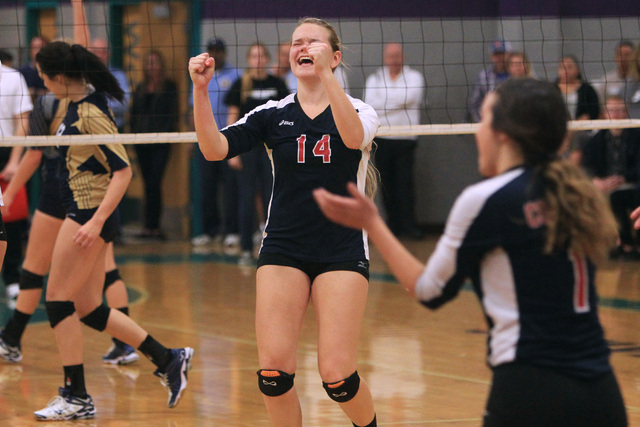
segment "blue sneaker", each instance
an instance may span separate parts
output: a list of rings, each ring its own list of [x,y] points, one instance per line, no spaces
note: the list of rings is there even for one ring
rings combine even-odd
[[[115,365],[128,365],[136,362],[139,360],[139,356],[133,347],[127,344],[114,343],[109,349],[102,357],[102,362]]]
[[[59,387],[59,395],[53,398],[46,407],[33,413],[37,421],[57,421],[64,420],[91,419],[95,417],[96,411],[91,396],[87,395],[87,397],[83,399],[76,396],[72,395],[68,389]]]
[[[191,348],[187,347],[178,349],[171,349],[172,358],[166,367],[164,372],[158,369],[153,374],[161,378],[161,383],[167,388],[169,393],[168,406],[170,408],[176,407],[181,397],[182,391],[187,387],[187,378],[188,372],[191,368],[192,358],[195,351]]]

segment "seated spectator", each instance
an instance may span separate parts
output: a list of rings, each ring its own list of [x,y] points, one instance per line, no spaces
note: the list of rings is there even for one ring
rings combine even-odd
[[[640,259],[640,252],[638,252],[638,236],[633,233],[629,214],[640,202],[640,191],[638,185],[638,163],[640,159],[640,129],[632,128],[628,129],[610,129],[600,130],[585,143],[582,154],[582,164],[587,173],[592,177],[592,181],[597,188],[609,196],[611,206],[619,226],[619,245],[612,253],[612,258],[621,257],[625,259]],[[605,105],[605,113],[608,119],[615,120],[627,119],[628,115],[624,99],[615,95],[607,98]]]
[[[507,71],[510,78],[537,78],[535,73],[528,58],[524,52],[514,51],[509,54],[507,61]]]

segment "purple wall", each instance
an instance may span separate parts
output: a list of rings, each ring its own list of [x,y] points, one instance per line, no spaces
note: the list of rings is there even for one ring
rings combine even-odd
[[[485,17],[490,18],[519,16],[540,17],[573,17],[640,16],[640,1],[636,0],[458,0],[238,0],[203,0],[203,18],[242,19],[267,18],[295,19],[305,16],[317,16],[327,18],[395,18],[399,17],[414,18],[430,17],[455,18],[476,18]]]

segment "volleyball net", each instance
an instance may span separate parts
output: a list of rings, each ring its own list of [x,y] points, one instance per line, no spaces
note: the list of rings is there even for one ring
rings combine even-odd
[[[491,2],[440,1],[408,0],[401,4],[387,0],[375,2],[341,2],[330,0],[316,4],[295,0],[286,2],[257,0],[146,1],[84,1],[91,39],[106,39],[110,48],[110,63],[126,72],[131,96],[144,80],[146,54],[153,50],[163,54],[167,76],[177,82],[180,120],[176,132],[164,134],[118,135],[117,141],[127,144],[166,142],[179,143],[196,142],[188,116],[191,90],[187,67],[189,57],[206,50],[211,43],[221,41],[227,52],[227,64],[241,70],[247,67],[247,50],[255,41],[264,44],[270,52],[269,71],[277,68],[280,44],[288,41],[300,16],[320,16],[333,24],[342,39],[344,64],[342,82],[349,94],[360,99],[364,97],[367,78],[383,67],[383,49],[389,43],[399,43],[403,46],[404,64],[424,76],[425,88],[422,102],[406,108],[419,110],[420,124],[416,126],[382,126],[378,136],[452,135],[474,133],[469,101],[481,70],[491,67],[492,41],[503,41],[507,52],[522,52],[528,59],[531,74],[540,80],[557,80],[562,57],[572,54],[577,60],[582,79],[594,86],[603,102],[608,81],[606,76],[620,67],[615,51],[621,42],[628,41],[634,46],[631,56],[624,59],[629,79],[640,78],[629,70],[638,67],[638,45],[640,41],[640,5],[609,2],[598,5],[581,5],[576,2],[570,8],[561,0],[532,5],[525,0],[505,2],[498,8]],[[33,0],[22,2],[0,1],[1,50],[13,57],[13,68],[30,63],[29,50],[31,38],[36,35],[72,40],[74,25],[70,3]],[[597,120],[570,123],[571,128],[581,130],[640,126],[633,114],[631,120],[619,121]],[[58,145],[109,141],[111,137],[86,136],[51,140],[47,136],[29,140],[31,145]],[[1,145],[21,144],[19,140],[3,135]],[[640,104],[640,90],[635,98],[626,97]]]

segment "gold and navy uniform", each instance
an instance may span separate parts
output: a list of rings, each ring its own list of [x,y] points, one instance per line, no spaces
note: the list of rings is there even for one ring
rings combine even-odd
[[[348,182],[355,182],[360,190],[364,192],[367,168],[372,141],[379,126],[377,114],[371,107],[359,100],[349,97],[357,112],[365,131],[365,137],[359,149],[349,149],[343,142],[337,129],[330,106],[313,120],[306,115],[299,104],[295,93],[279,101],[269,101],[265,104],[252,110],[236,123],[221,130],[229,142],[228,159],[264,143],[271,162],[273,178],[273,188],[261,250],[261,254],[282,254],[297,260],[330,263],[344,261],[369,259],[366,235],[363,231],[343,227],[328,220],[321,212],[312,195],[314,188],[323,187],[332,192],[343,195],[347,194],[346,186]]]
[[[76,145],[60,147],[61,156],[65,159],[66,167],[62,172],[63,190],[62,188],[63,202],[68,210],[81,210],[96,209],[104,198],[113,172],[128,167],[129,163],[128,157],[124,148],[121,144],[104,144],[102,145]],[[93,93],[78,102],[61,103],[58,111],[64,113],[64,118],[57,128],[56,135],[105,134],[113,134],[118,132],[115,122],[104,95]]]

